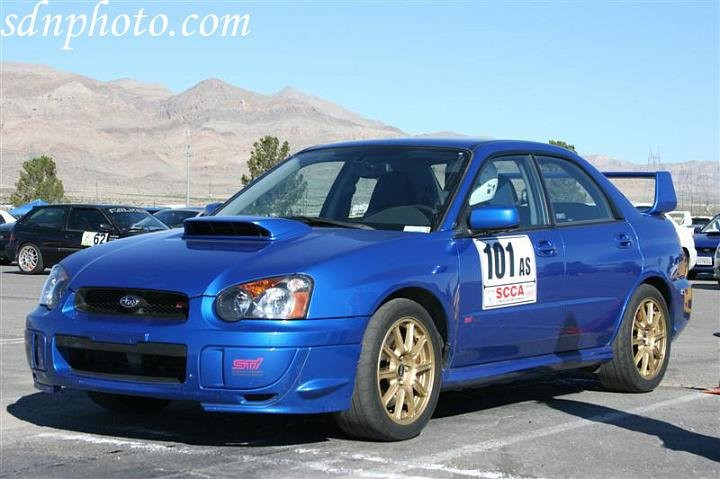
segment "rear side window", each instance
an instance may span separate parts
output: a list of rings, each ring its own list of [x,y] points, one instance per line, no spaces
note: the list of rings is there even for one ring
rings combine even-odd
[[[537,160],[547,188],[547,192],[551,203],[556,223],[561,224],[576,222],[609,220],[614,218],[608,201],[605,195],[586,172],[572,162],[556,158],[538,156]]]
[[[105,217],[99,210],[92,208],[72,208],[71,211],[68,223],[68,230],[93,231],[102,231],[101,225],[108,225],[109,221]]]
[[[37,209],[29,213],[27,218],[22,222],[25,226],[34,228],[51,229],[63,229],[65,221],[66,208],[60,207],[47,207]]]

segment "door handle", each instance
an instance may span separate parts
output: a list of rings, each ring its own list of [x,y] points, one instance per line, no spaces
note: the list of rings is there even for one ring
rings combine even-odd
[[[624,234],[620,234],[615,237],[615,242],[617,247],[621,249],[625,249],[629,248],[633,245],[633,241],[632,240],[628,235]]]
[[[556,256],[558,251],[552,242],[548,240],[540,240],[535,248],[538,256],[549,257]]]

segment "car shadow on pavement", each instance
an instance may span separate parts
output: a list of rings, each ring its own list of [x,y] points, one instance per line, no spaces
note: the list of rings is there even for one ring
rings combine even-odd
[[[568,399],[551,398],[545,403],[552,408],[587,420],[611,425],[631,431],[638,432],[657,437],[662,440],[665,447],[675,451],[684,451],[713,461],[720,462],[720,442],[719,438],[692,432],[664,421],[651,418],[599,405]],[[708,418],[709,421],[715,418]]]
[[[22,276],[34,276],[22,272],[18,270],[6,270],[8,271],[3,271],[2,274],[8,274]],[[48,276],[50,272],[50,270],[45,270],[45,271],[35,274],[35,276]]]
[[[181,443],[196,446],[252,447],[294,445],[324,442],[332,438],[348,438],[336,427],[330,415],[294,415],[205,413],[197,403],[184,401],[174,402],[165,410],[149,415],[109,412],[97,407],[83,392],[69,390],[54,395],[35,393],[22,397],[7,407],[7,412],[19,419],[39,426],[74,432],[131,439]],[[543,401],[554,397],[583,391],[600,389],[594,376],[577,371],[571,374],[553,376],[540,379],[459,391],[451,391],[441,394],[438,406],[433,417],[437,419],[532,400]]]
[[[205,413],[198,404],[191,402],[175,402],[163,411],[147,415],[106,411],[95,405],[84,393],[77,391],[65,391],[54,395],[39,392],[22,397],[7,407],[7,412],[19,419],[39,426],[68,431],[98,435],[164,442],[175,442],[196,446],[252,447],[294,445],[323,442],[340,433],[335,427],[331,418],[326,415],[302,416],[257,414]]]
[[[584,391],[604,391],[595,374],[578,370],[565,373],[553,373],[548,371],[543,376],[536,379],[525,379],[514,382],[500,383],[477,388],[446,392],[441,395],[433,418],[441,418],[463,414],[500,407],[514,403],[529,401],[536,401],[543,402],[558,396],[578,393]]]

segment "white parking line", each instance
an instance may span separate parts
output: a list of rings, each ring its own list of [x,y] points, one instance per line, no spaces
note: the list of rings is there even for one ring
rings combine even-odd
[[[328,454],[332,456],[338,456],[352,460],[358,460],[386,465],[387,466],[393,466],[393,470],[401,471],[403,470],[418,469],[443,472],[459,476],[471,477],[485,479],[513,479],[508,474],[499,472],[483,471],[471,469],[462,469],[437,463],[417,462],[410,462],[365,454],[354,453],[350,453],[343,451],[324,451],[316,449],[306,448],[296,448],[294,451],[300,454],[311,454],[315,455]],[[382,474],[394,475],[384,470]]]
[[[0,345],[20,344],[24,344],[24,338],[8,338],[4,339],[0,339]]]
[[[600,423],[607,423],[622,419],[629,416],[647,413],[655,410],[688,402],[705,399],[712,396],[697,393],[691,395],[687,395],[624,411],[618,411],[575,420],[560,424],[509,436],[501,439],[494,439],[464,446],[434,454],[427,459],[434,463],[441,463],[467,455],[501,448],[523,442],[533,440]]]
[[[198,450],[194,450],[187,447],[177,447],[169,445],[139,441],[135,441],[102,437],[87,434],[75,433],[64,433],[49,432],[36,434],[36,437],[41,438],[57,440],[83,442],[101,445],[110,445],[143,450],[150,452],[179,453],[184,454],[202,453],[204,451]]]

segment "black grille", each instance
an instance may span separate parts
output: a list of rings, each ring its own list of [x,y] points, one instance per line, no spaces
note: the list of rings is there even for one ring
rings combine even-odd
[[[249,222],[241,221],[224,221],[199,219],[195,218],[184,222],[186,236],[235,236],[265,238],[270,238],[270,233],[267,229]]]
[[[154,318],[183,320],[187,319],[189,306],[187,296],[181,293],[164,291],[112,288],[81,288],[76,293],[75,305],[77,310],[92,314],[118,315]],[[131,300],[122,302],[123,298]],[[134,301],[138,303],[133,306]]]
[[[185,345],[161,343],[139,343],[135,345],[96,342],[84,337],[66,336],[57,335],[56,340],[57,349],[73,370],[90,375],[115,379],[153,382],[184,383],[186,376],[187,349]]]
[[[713,253],[715,250],[715,248],[698,248],[697,250],[698,252],[707,253]]]

